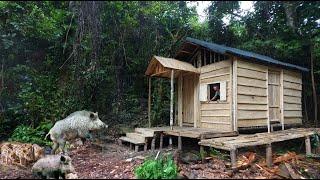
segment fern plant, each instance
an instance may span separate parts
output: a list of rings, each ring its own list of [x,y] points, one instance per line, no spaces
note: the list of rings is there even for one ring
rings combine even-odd
[[[172,156],[171,155],[167,157],[162,157],[156,160],[152,159],[149,159],[145,161],[142,165],[138,166],[135,170],[135,174],[138,179],[175,179],[177,176],[178,170],[177,166],[173,160]]]

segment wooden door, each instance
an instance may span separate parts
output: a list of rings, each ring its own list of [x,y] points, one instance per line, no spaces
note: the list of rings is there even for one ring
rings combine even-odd
[[[270,122],[280,122],[280,81],[280,72],[274,71],[270,71],[269,69],[268,74],[268,89],[269,113]]]
[[[191,76],[190,74],[188,75],[183,76],[182,91],[183,98],[182,99],[183,103],[182,120],[184,126],[193,126],[194,124],[194,101],[194,77],[193,73]]]

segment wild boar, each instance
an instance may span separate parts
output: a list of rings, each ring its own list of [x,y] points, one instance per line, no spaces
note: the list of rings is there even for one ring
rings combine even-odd
[[[52,149],[51,154],[55,154],[56,150],[61,147],[63,153],[67,152],[66,151],[65,146],[66,141],[71,141],[77,139],[75,138],[79,138],[83,139],[91,136],[89,131],[100,130],[98,129],[107,128],[109,127],[99,119],[97,111],[96,113],[88,111],[82,110],[84,111],[77,111],[71,114],[64,119],[56,122],[54,126],[50,129],[49,133],[47,134],[45,138],[50,134],[50,137],[53,142],[53,146]]]
[[[48,155],[43,158],[39,159],[33,166],[32,168],[32,172],[35,177],[45,178],[50,179],[48,178],[53,178],[57,179],[61,178],[65,179],[67,174],[76,174],[74,167],[73,167],[71,158],[69,156],[61,155]]]

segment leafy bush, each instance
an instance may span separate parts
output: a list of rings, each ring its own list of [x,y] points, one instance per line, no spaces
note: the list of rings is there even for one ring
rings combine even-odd
[[[175,179],[177,176],[177,167],[173,160],[172,156],[169,156],[165,158],[160,158],[156,160],[152,159],[149,159],[145,161],[142,165],[138,166],[135,170],[135,174],[138,179]]]
[[[51,146],[51,142],[48,141],[44,139],[44,138],[46,134],[50,129],[52,127],[52,123],[50,122],[42,122],[38,127],[34,129],[28,126],[23,125],[19,125],[14,131],[9,141],[16,141],[24,143],[29,143],[42,145]]]

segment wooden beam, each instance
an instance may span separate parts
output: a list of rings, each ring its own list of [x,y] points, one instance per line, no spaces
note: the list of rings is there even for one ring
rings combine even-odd
[[[167,71],[162,71],[151,75],[151,77],[160,75],[166,73],[170,72],[170,70],[165,70]]]
[[[283,103],[284,95],[284,88],[283,73],[283,69],[281,69],[280,76],[280,118],[281,122],[282,130],[284,130],[284,101]]]
[[[232,109],[233,111],[232,115],[233,121],[233,131],[238,131],[238,127],[237,122],[238,119],[237,114],[237,96],[237,65],[237,59],[233,59],[232,62],[232,80]]]
[[[149,83],[148,81],[149,86],[148,99],[148,125],[150,129],[151,125],[151,77],[149,77],[148,79]]]
[[[267,102],[268,107],[267,110],[267,123],[268,133],[270,133],[271,129],[270,125],[270,121],[269,108],[269,88],[268,77],[269,71],[267,68],[266,77],[266,83],[267,89],[266,87]]]
[[[183,77],[181,73],[180,76],[178,78],[178,118],[179,126],[183,127],[182,126],[182,119],[183,117],[182,118],[183,114],[182,115],[183,107],[183,94],[182,90],[183,82]]]
[[[170,105],[170,127],[172,131],[173,129],[173,106],[174,90],[174,71],[172,68],[171,73],[171,90]]]

